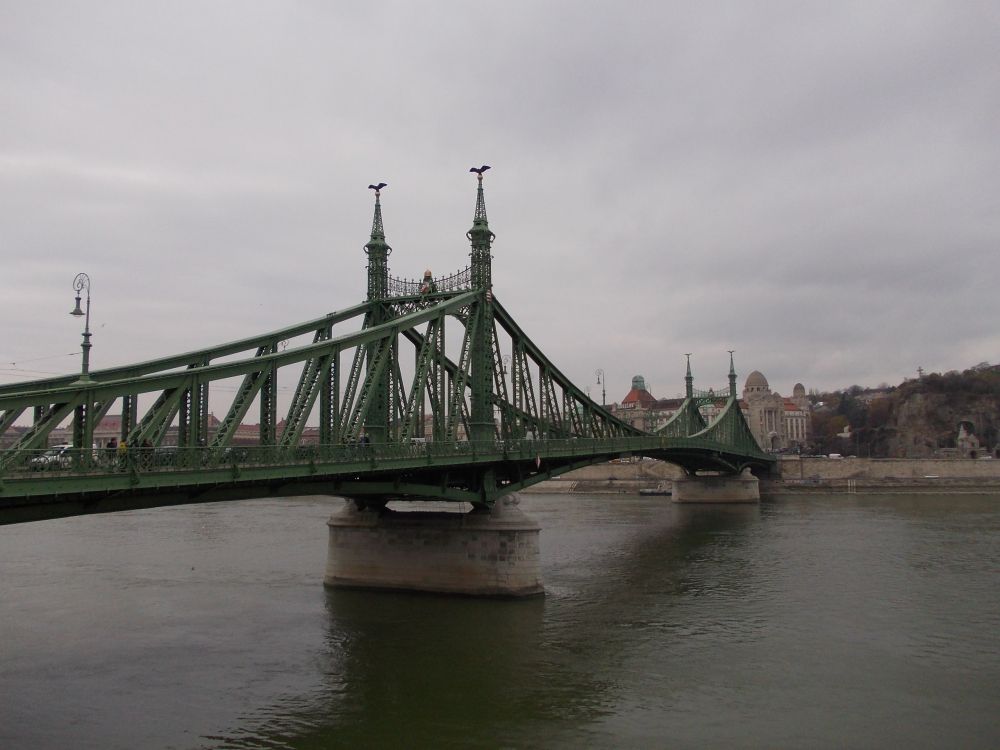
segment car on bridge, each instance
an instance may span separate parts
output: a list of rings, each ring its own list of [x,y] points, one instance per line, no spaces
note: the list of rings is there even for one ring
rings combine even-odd
[[[70,466],[72,462],[72,446],[68,444],[60,444],[50,448],[43,453],[30,459],[28,463],[29,467],[35,470],[44,470],[62,468],[66,468]]]

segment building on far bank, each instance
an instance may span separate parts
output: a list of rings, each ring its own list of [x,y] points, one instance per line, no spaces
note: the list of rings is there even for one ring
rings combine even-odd
[[[803,384],[797,383],[793,388],[792,398],[783,397],[776,392],[772,392],[764,375],[755,370],[748,376],[744,387],[741,408],[758,443],[765,450],[773,451],[794,449],[806,445],[810,437],[811,407]]]
[[[648,431],[653,431],[658,428],[655,417],[662,416],[655,408],[657,401],[646,388],[644,377],[636,374],[632,379],[632,386],[629,392],[619,404],[612,404],[612,411],[618,411],[617,416],[632,425]]]
[[[757,370],[747,377],[739,405],[755,438],[762,449],[773,452],[795,450],[807,445],[811,437],[811,425],[812,407],[802,383],[795,384],[791,397],[784,397],[771,390],[766,378]],[[620,419],[638,428],[653,432],[663,427],[683,404],[684,398],[657,399],[646,389],[644,376],[636,375],[632,380],[632,388],[620,403],[612,403],[609,408]],[[726,394],[720,394],[719,401],[701,407],[702,414],[709,423],[719,415],[726,404]]]
[[[989,457],[993,455],[986,446],[982,446],[979,439],[974,433],[974,424],[969,421],[962,421],[958,426],[957,435],[955,439],[955,447],[946,447],[936,449],[933,454],[935,458],[951,458],[974,459],[982,457]],[[994,452],[1000,458],[1000,446]]]

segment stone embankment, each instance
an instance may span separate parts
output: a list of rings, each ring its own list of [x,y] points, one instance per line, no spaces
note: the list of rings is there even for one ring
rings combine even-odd
[[[839,492],[876,494],[925,492],[940,493],[1000,493],[1000,459],[874,459],[783,456],[779,460],[775,474],[769,478],[762,478],[760,486],[761,495],[812,492]]]
[[[1000,460],[942,459],[879,459],[782,456],[779,460],[773,476],[760,478],[761,496],[781,494],[820,492],[868,493],[872,494],[925,492],[934,493],[1000,493]],[[635,494],[641,489],[654,489],[684,475],[683,470],[672,464],[651,460],[637,460],[633,462],[600,464],[577,470],[528,488],[526,492],[549,493]]]
[[[542,482],[527,489],[526,492],[547,493],[630,494],[637,494],[640,489],[655,489],[661,484],[683,476],[683,470],[672,464],[654,460],[637,460],[623,463],[611,462],[582,468],[553,479]]]

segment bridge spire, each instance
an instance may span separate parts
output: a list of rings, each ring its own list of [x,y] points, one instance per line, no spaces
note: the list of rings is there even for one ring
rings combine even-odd
[[[685,355],[687,359],[687,366],[685,379],[686,387],[686,398],[691,399],[693,396],[693,379],[690,362],[691,353],[686,353]]]
[[[467,233],[467,237],[471,242],[471,271],[473,285],[479,289],[491,289],[491,242],[496,236],[489,228],[483,189],[483,173],[492,167],[485,165],[480,167],[472,167],[469,171],[477,174],[478,187],[477,192],[477,199],[472,228]]]
[[[483,188],[483,173],[491,168],[487,164],[469,169],[478,176],[477,201],[472,228],[466,234],[471,243],[471,285],[482,294],[470,318],[470,330],[476,331],[474,339],[470,341],[470,439],[479,442],[493,441],[495,432],[492,397],[492,390],[496,363],[494,355],[494,310],[492,302],[491,257],[491,243],[495,236],[489,228],[486,212]],[[484,480],[483,492],[492,492]]]
[[[368,257],[368,300],[370,304],[366,319],[366,325],[377,326],[387,320],[389,315],[384,302],[388,297],[388,257],[392,249],[385,241],[380,200],[380,192],[388,184],[380,182],[368,186],[375,194],[374,215],[370,239],[363,249]],[[366,381],[370,382],[371,393],[369,404],[363,418],[366,439],[374,443],[384,443],[388,434],[390,399],[390,378],[384,370],[380,374],[376,374],[377,367],[376,360],[377,346],[372,342],[365,347]]]
[[[728,350],[730,357],[729,385],[730,393],[730,398],[735,399],[737,394],[736,385],[737,376],[734,368],[733,355],[735,350]]]
[[[369,242],[364,246],[364,250],[368,257],[368,299],[372,301],[385,299],[388,293],[388,272],[387,259],[392,250],[385,241],[380,200],[380,191],[388,185],[382,181],[377,184],[369,184],[369,189],[375,190],[375,204],[372,228]]]

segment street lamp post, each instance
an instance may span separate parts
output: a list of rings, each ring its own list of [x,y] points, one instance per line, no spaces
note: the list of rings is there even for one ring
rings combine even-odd
[[[75,303],[75,308],[70,314],[76,317],[85,316],[85,326],[83,334],[82,351],[82,369],[81,380],[89,380],[89,354],[91,346],[90,339],[91,335],[89,327],[90,303],[90,277],[85,273],[80,273],[74,278],[73,287],[76,292]],[[81,308],[81,294],[82,290],[86,290],[86,313]]]
[[[603,369],[600,368],[595,371],[595,374],[597,379],[596,384],[602,386],[602,406],[606,406],[606,381],[605,374]]]

